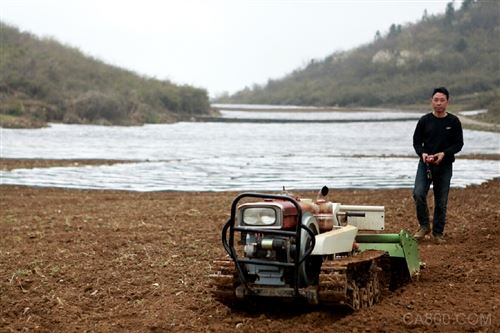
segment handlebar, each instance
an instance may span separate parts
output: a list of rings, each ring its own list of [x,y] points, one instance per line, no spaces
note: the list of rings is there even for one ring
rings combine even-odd
[[[337,214],[338,216],[353,217],[366,217],[366,213],[362,212],[338,212]]]

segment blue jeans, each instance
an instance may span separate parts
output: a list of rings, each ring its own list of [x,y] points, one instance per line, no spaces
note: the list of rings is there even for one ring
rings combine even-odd
[[[429,168],[421,159],[418,164],[413,193],[413,197],[415,201],[417,218],[421,227],[429,227],[429,211],[427,203],[427,195],[429,191],[431,183],[433,184],[434,202],[434,213],[433,226],[432,230],[434,235],[442,235],[444,231],[444,227],[446,222],[446,215],[448,196],[452,174],[452,164],[434,165],[429,165]],[[427,174],[428,167],[433,179],[429,179]]]

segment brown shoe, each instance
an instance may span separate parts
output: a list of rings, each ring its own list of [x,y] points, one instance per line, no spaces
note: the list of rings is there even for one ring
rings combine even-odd
[[[441,244],[446,242],[446,240],[445,240],[443,235],[441,234],[433,234],[434,242],[437,244]]]
[[[428,234],[431,232],[430,228],[427,226],[420,226],[419,230],[415,233],[413,237],[418,240],[422,239]]]

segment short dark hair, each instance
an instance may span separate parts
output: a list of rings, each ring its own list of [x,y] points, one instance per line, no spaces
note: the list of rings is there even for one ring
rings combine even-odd
[[[432,97],[437,93],[441,93],[445,95],[448,101],[449,97],[449,91],[444,87],[437,87],[439,88],[435,88],[434,87],[433,92],[431,96]]]

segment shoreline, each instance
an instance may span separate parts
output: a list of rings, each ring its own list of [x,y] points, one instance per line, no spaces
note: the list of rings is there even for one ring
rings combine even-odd
[[[417,121],[421,116],[414,116],[395,119],[391,118],[377,119],[366,119],[344,120],[340,119],[324,120],[302,120],[280,119],[257,119],[225,118],[215,116],[222,111],[244,111],[268,113],[275,113],[290,112],[294,113],[309,112],[339,112],[344,113],[359,112],[380,113],[378,112],[399,113],[421,113],[423,116],[427,111],[421,111],[421,109],[398,109],[382,107],[359,107],[355,108],[339,107],[298,107],[294,108],[261,108],[251,109],[239,107],[212,107],[212,111],[205,115],[198,116],[188,115],[178,115],[176,122],[224,122],[229,123],[238,122],[261,123],[334,123],[357,122],[381,122],[404,121]],[[462,123],[463,129],[500,133],[500,123],[481,121],[469,116],[461,115],[459,111],[454,111],[452,113],[458,117]],[[28,119],[13,120],[8,122],[4,119],[0,124],[0,129],[4,128],[9,129],[36,129],[50,126],[50,122],[41,122]],[[124,126],[143,126],[150,123],[139,123],[137,124],[130,124]],[[104,126],[101,124],[82,124],[76,125],[99,125]],[[123,126],[118,124],[109,124],[109,126]]]
[[[21,168],[25,169],[40,168],[63,167],[88,166],[111,165],[115,164],[143,162],[142,160],[121,160],[99,159],[60,159],[18,158],[2,158],[0,160],[0,171],[8,171]]]
[[[16,169],[48,168],[55,167],[95,166],[128,163],[148,162],[148,160],[123,160],[101,159],[61,159],[19,158],[8,158],[0,157],[0,171],[10,171]],[[500,161],[500,154],[469,154],[465,155],[460,155],[456,156],[456,159],[480,160],[487,160]],[[377,156],[382,159],[387,158],[416,158],[416,155],[386,155],[382,156]],[[353,155],[352,157],[362,158],[375,157],[368,155]]]

